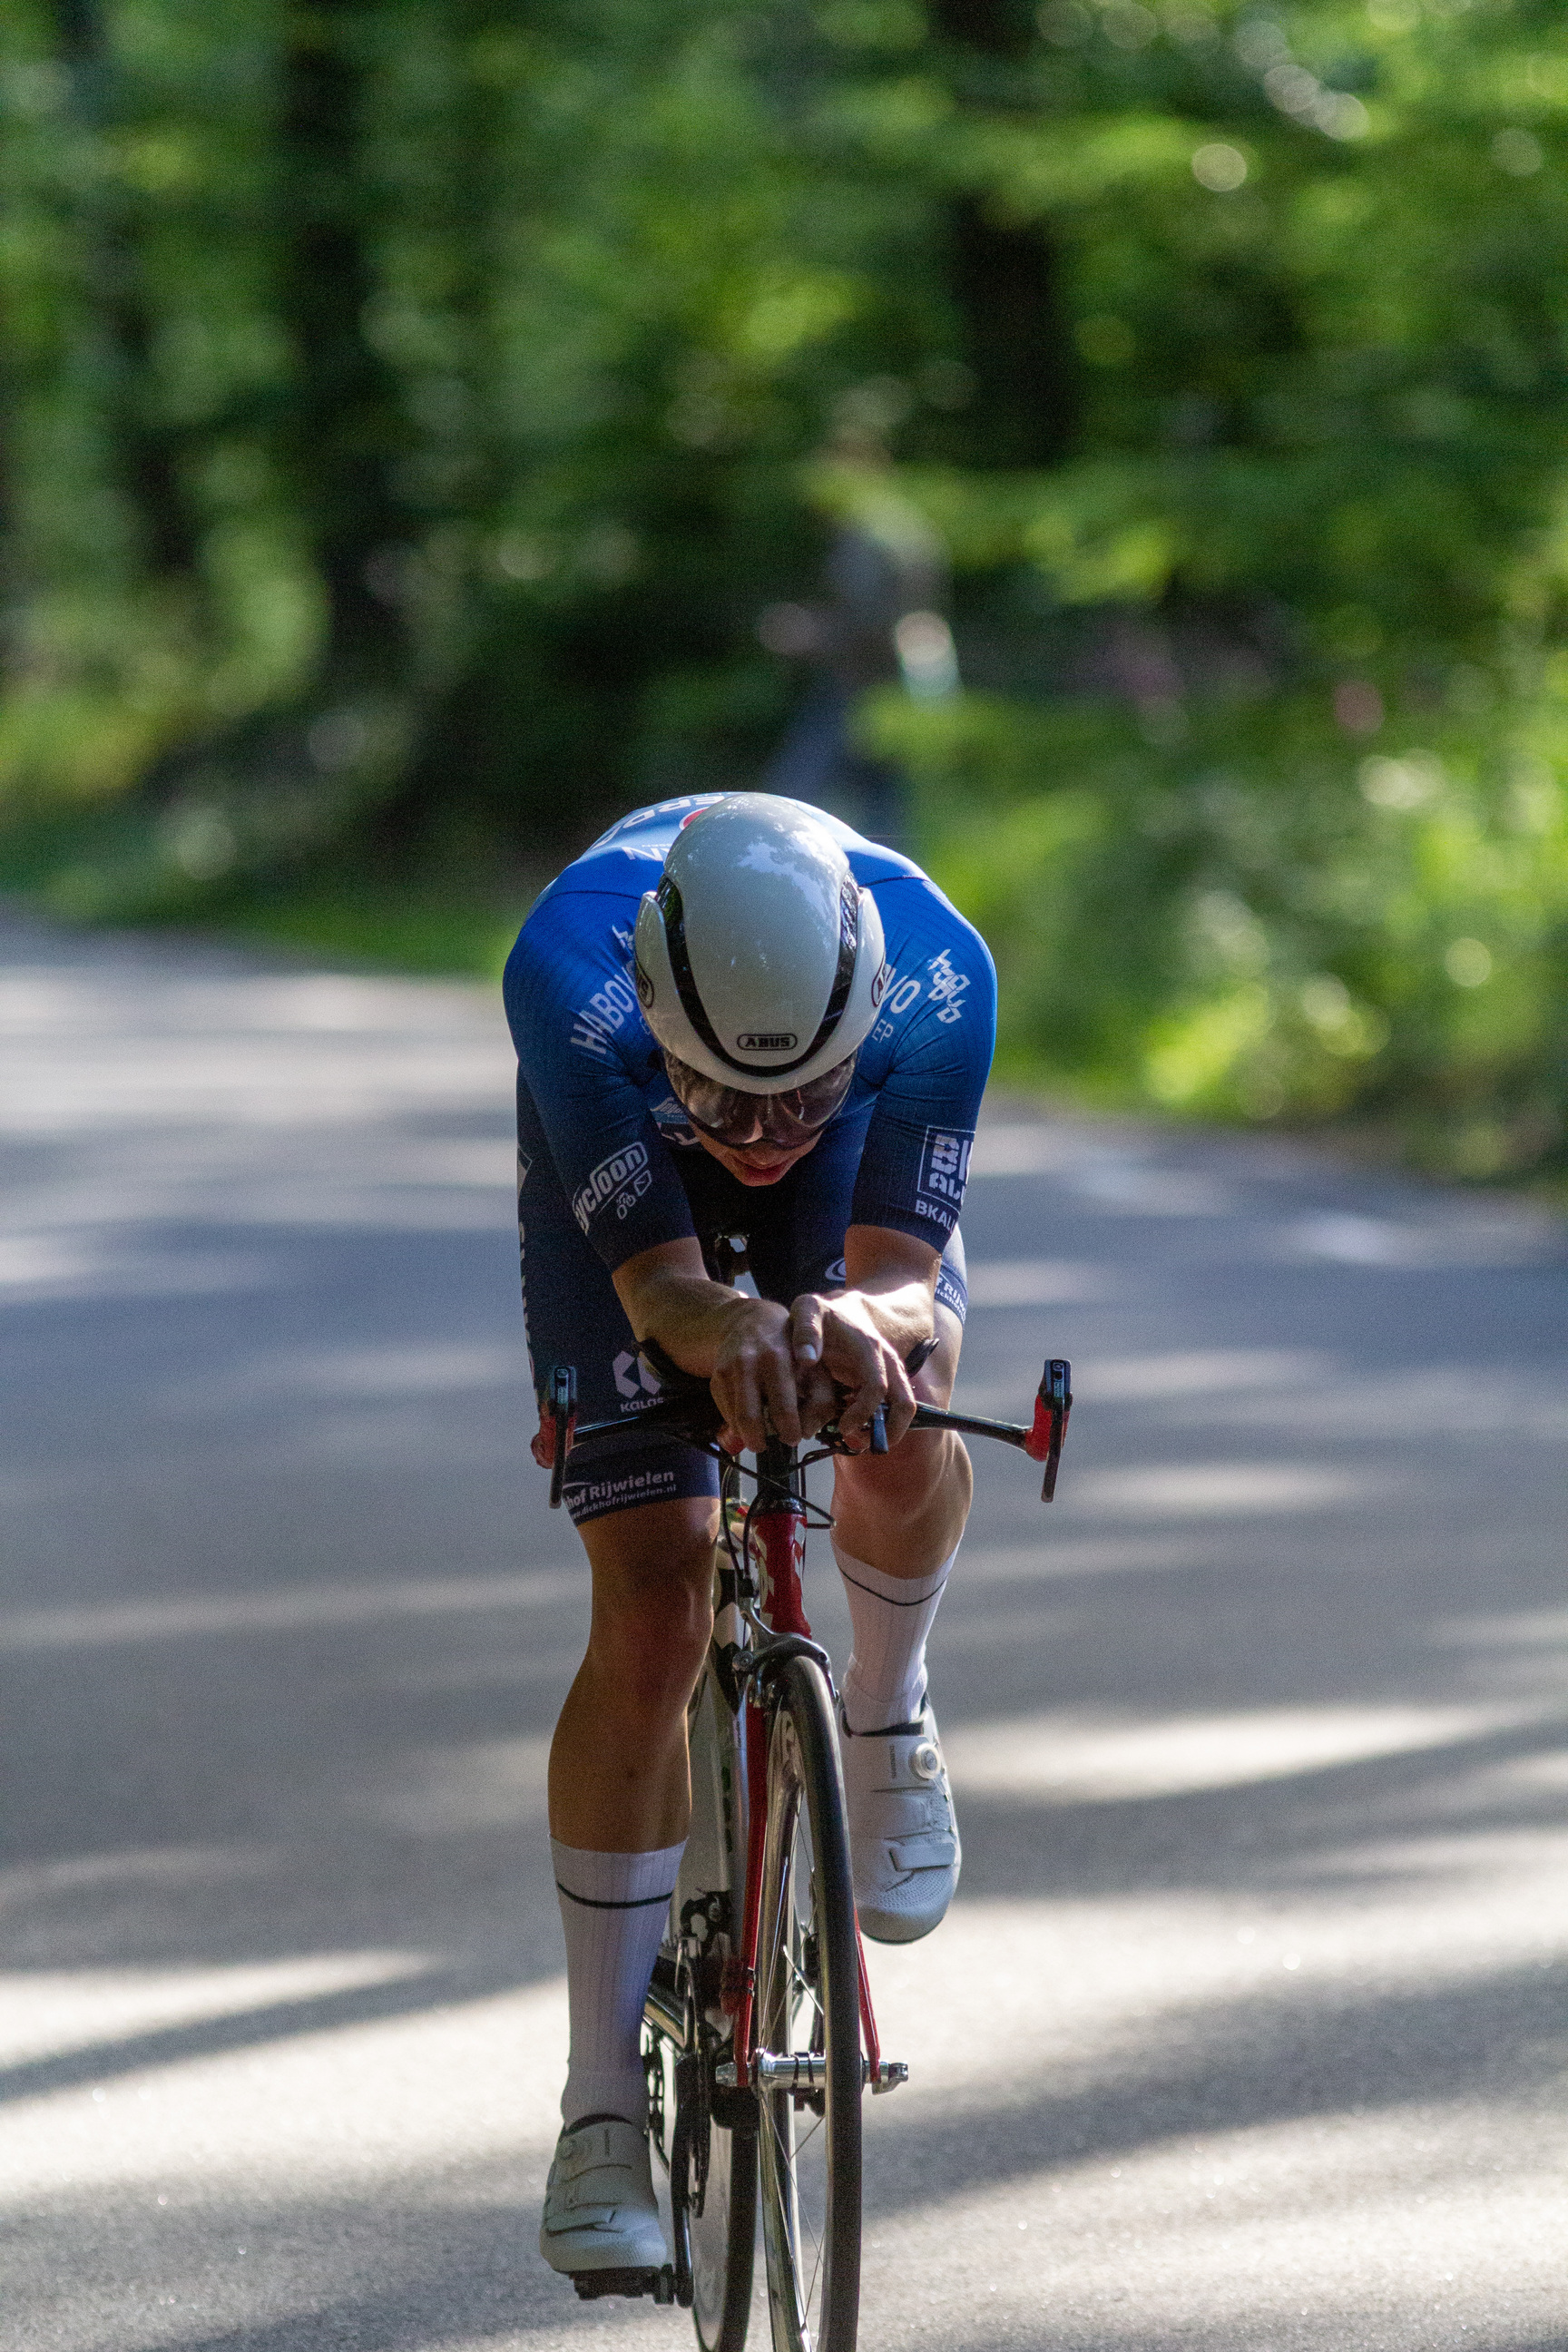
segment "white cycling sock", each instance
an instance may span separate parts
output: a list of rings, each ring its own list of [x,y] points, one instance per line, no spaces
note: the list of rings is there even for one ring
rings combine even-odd
[[[593,2115],[616,2115],[639,2126],[646,2121],[646,2079],[639,2051],[644,2001],[685,1844],[634,1854],[574,1849],[552,1839],[552,1851],[566,1948],[570,2023],[569,2072],[560,2107],[566,2127]]]
[[[853,1631],[852,1654],[840,1685],[846,1722],[853,1734],[880,1730],[913,1719],[920,1706],[925,1680],[925,1644],[958,1549],[939,1568],[923,1578],[896,1579],[851,1557],[835,1541],[833,1548],[845,1584]]]

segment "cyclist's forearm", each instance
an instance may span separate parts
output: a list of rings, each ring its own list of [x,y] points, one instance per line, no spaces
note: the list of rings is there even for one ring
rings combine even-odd
[[[877,1331],[905,1360],[916,1347],[931,1339],[934,1329],[934,1307],[931,1284],[917,1279],[889,1280],[884,1286],[868,1282],[841,1295],[843,1301],[858,1298],[863,1302],[866,1314]]]
[[[803,1433],[798,1411],[796,1370],[790,1349],[790,1318],[784,1307],[737,1292],[707,1277],[695,1240],[662,1245],[626,1263],[613,1278],[638,1342],[653,1341],[683,1370],[710,1381],[714,1400],[725,1417],[719,1442],[731,1452],[763,1445],[769,1424],[786,1444],[796,1444]]]
[[[637,1339],[652,1339],[685,1371],[705,1378],[712,1378],[726,1339],[740,1319],[755,1313],[758,1302],[720,1284],[672,1281],[659,1285],[650,1299],[648,1318],[641,1327],[634,1320]]]
[[[690,1264],[685,1244],[671,1244],[644,1254],[617,1271],[613,1280],[637,1341],[651,1339],[683,1370],[696,1376],[711,1379],[727,1339],[735,1330],[738,1319],[757,1315],[759,1301],[707,1277],[695,1244],[689,1245]]]
[[[864,1312],[880,1337],[905,1360],[915,1346],[931,1339],[934,1328],[934,1290],[941,1261],[935,1250],[914,1237],[871,1225],[851,1225],[846,1236],[847,1297],[864,1301]]]

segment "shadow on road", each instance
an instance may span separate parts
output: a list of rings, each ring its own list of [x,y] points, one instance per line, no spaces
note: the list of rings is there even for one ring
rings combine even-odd
[[[9,2126],[75,2123],[85,2090],[154,2074],[175,2103],[205,2061],[454,2014],[557,1977],[561,1952],[542,1809],[543,1748],[585,1626],[586,1578],[526,1458],[531,1423],[509,1192],[508,1059],[498,1011],[469,999],[111,943],[5,944],[25,973],[26,1083],[0,1098],[0,1952],[17,2032],[0,2074]],[[1070,1354],[1080,1374],[1059,1510],[1042,1514],[1030,1465],[984,1456],[973,1532],[932,1653],[943,1729],[985,1764],[962,1795],[965,1906],[1027,1917],[1044,2017],[1057,1969],[1111,1968],[1116,1937],[1170,1936],[1175,1906],[1340,1921],[1348,1956],[1263,1985],[1174,1973],[1166,1994],[1129,1990],[1116,2032],[999,2058],[982,1972],[959,1986],[973,2080],[909,2095],[873,2144],[872,2209],[896,2231],[946,2205],[1206,2137],[1446,2106],[1458,2134],[1536,2108],[1560,2064],[1563,1801],[1568,1783],[1561,1448],[1568,1285],[1561,1247],[1499,1242],[1412,1189],[1227,1139],[1061,1129],[1016,1135],[964,1211],[976,1292],[964,1379],[1024,1402],[1047,1351]],[[459,2177],[428,2151],[402,2170],[395,2097],[364,2118],[384,2175],[366,2194],[294,2191],[277,2160],[248,2204],[220,2181],[194,2211],[162,2217],[137,2175],[16,2192],[19,2345],[93,2352],[317,2352],[686,2334],[684,2318],[574,2305],[531,2248],[548,2098],[506,2157]],[[1287,2344],[1565,2352],[1537,2323],[1358,2318],[1361,2271],[1303,2328],[1202,2305],[1155,2331],[1088,2307],[942,2319],[950,2352],[1283,2352]],[[1409,1923],[1409,1958],[1362,1965],[1352,1929],[1372,1910]],[[1247,1767],[1240,1748],[1279,1718],[1312,1758]],[[1229,1759],[1194,1766],[1193,1726],[1238,1726]],[[811,1602],[843,1663],[844,1612],[825,1572]],[[1445,1954],[1447,1917],[1479,1922],[1473,1948]],[[233,2091],[236,2126],[267,2108],[247,2077]],[[888,2320],[889,2346],[924,2326],[913,2300]],[[1343,2215],[1320,2180],[1311,2189],[1331,2238]]]

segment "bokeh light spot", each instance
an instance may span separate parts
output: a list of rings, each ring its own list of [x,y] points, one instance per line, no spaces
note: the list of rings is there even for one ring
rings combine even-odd
[[[1455,985],[1468,989],[1479,988],[1490,978],[1494,967],[1491,953],[1483,942],[1471,937],[1461,937],[1451,943],[1444,956],[1445,968]]]
[[[1505,128],[1498,132],[1491,142],[1491,158],[1500,169],[1515,177],[1530,176],[1541,169],[1544,160],[1544,152],[1539,141],[1529,131],[1517,128]]]
[[[1208,142],[1199,147],[1192,156],[1191,166],[1194,178],[1205,187],[1215,193],[1230,193],[1240,187],[1247,177],[1248,167],[1247,159],[1237,148],[1223,142]]]

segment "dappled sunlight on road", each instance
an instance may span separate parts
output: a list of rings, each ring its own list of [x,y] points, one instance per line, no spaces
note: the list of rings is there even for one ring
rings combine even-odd
[[[1382,1483],[1373,1474],[1353,1472],[1326,1464],[1273,1464],[1244,1460],[1228,1463],[1176,1464],[1084,1470],[1063,1498],[1064,1515],[1160,1519],[1316,1511],[1371,1496]]]
[[[575,1540],[526,1457],[532,1420],[516,1289],[508,1054],[498,1007],[468,991],[270,971],[239,956],[20,933],[0,1000],[0,1335],[15,1343],[0,1487],[9,1859],[0,1869],[0,2187],[10,2352],[548,2352],[689,2342],[678,2315],[576,2304],[531,2251],[565,2051],[559,1937],[542,1806],[550,1727],[581,1648],[588,1589]],[[910,2087],[868,2107],[868,2352],[1555,2352],[1562,2306],[1553,2245],[1568,1948],[1568,1615],[1561,1604],[1567,1257],[1541,1219],[1341,1171],[1294,1147],[1016,1113],[982,1131],[965,1220],[973,1296],[959,1403],[1024,1418],[1047,1353],[1072,1357],[1078,1402],[1054,1507],[1026,1459],[978,1446],[976,1512],[931,1651],[966,1852],[958,1905],[939,1936],[871,1955],[886,2049],[911,2063]],[[843,1595],[819,1540],[805,1581],[812,1621],[843,1667]]]
[[[1066,1709],[1059,1714],[958,1727],[945,1743],[955,1791],[1022,1801],[1103,1802],[1233,1787],[1379,1757],[1405,1754],[1485,1736],[1532,1719],[1516,1708],[1331,1706],[1261,1709],[1230,1716],[1130,1720]]]

